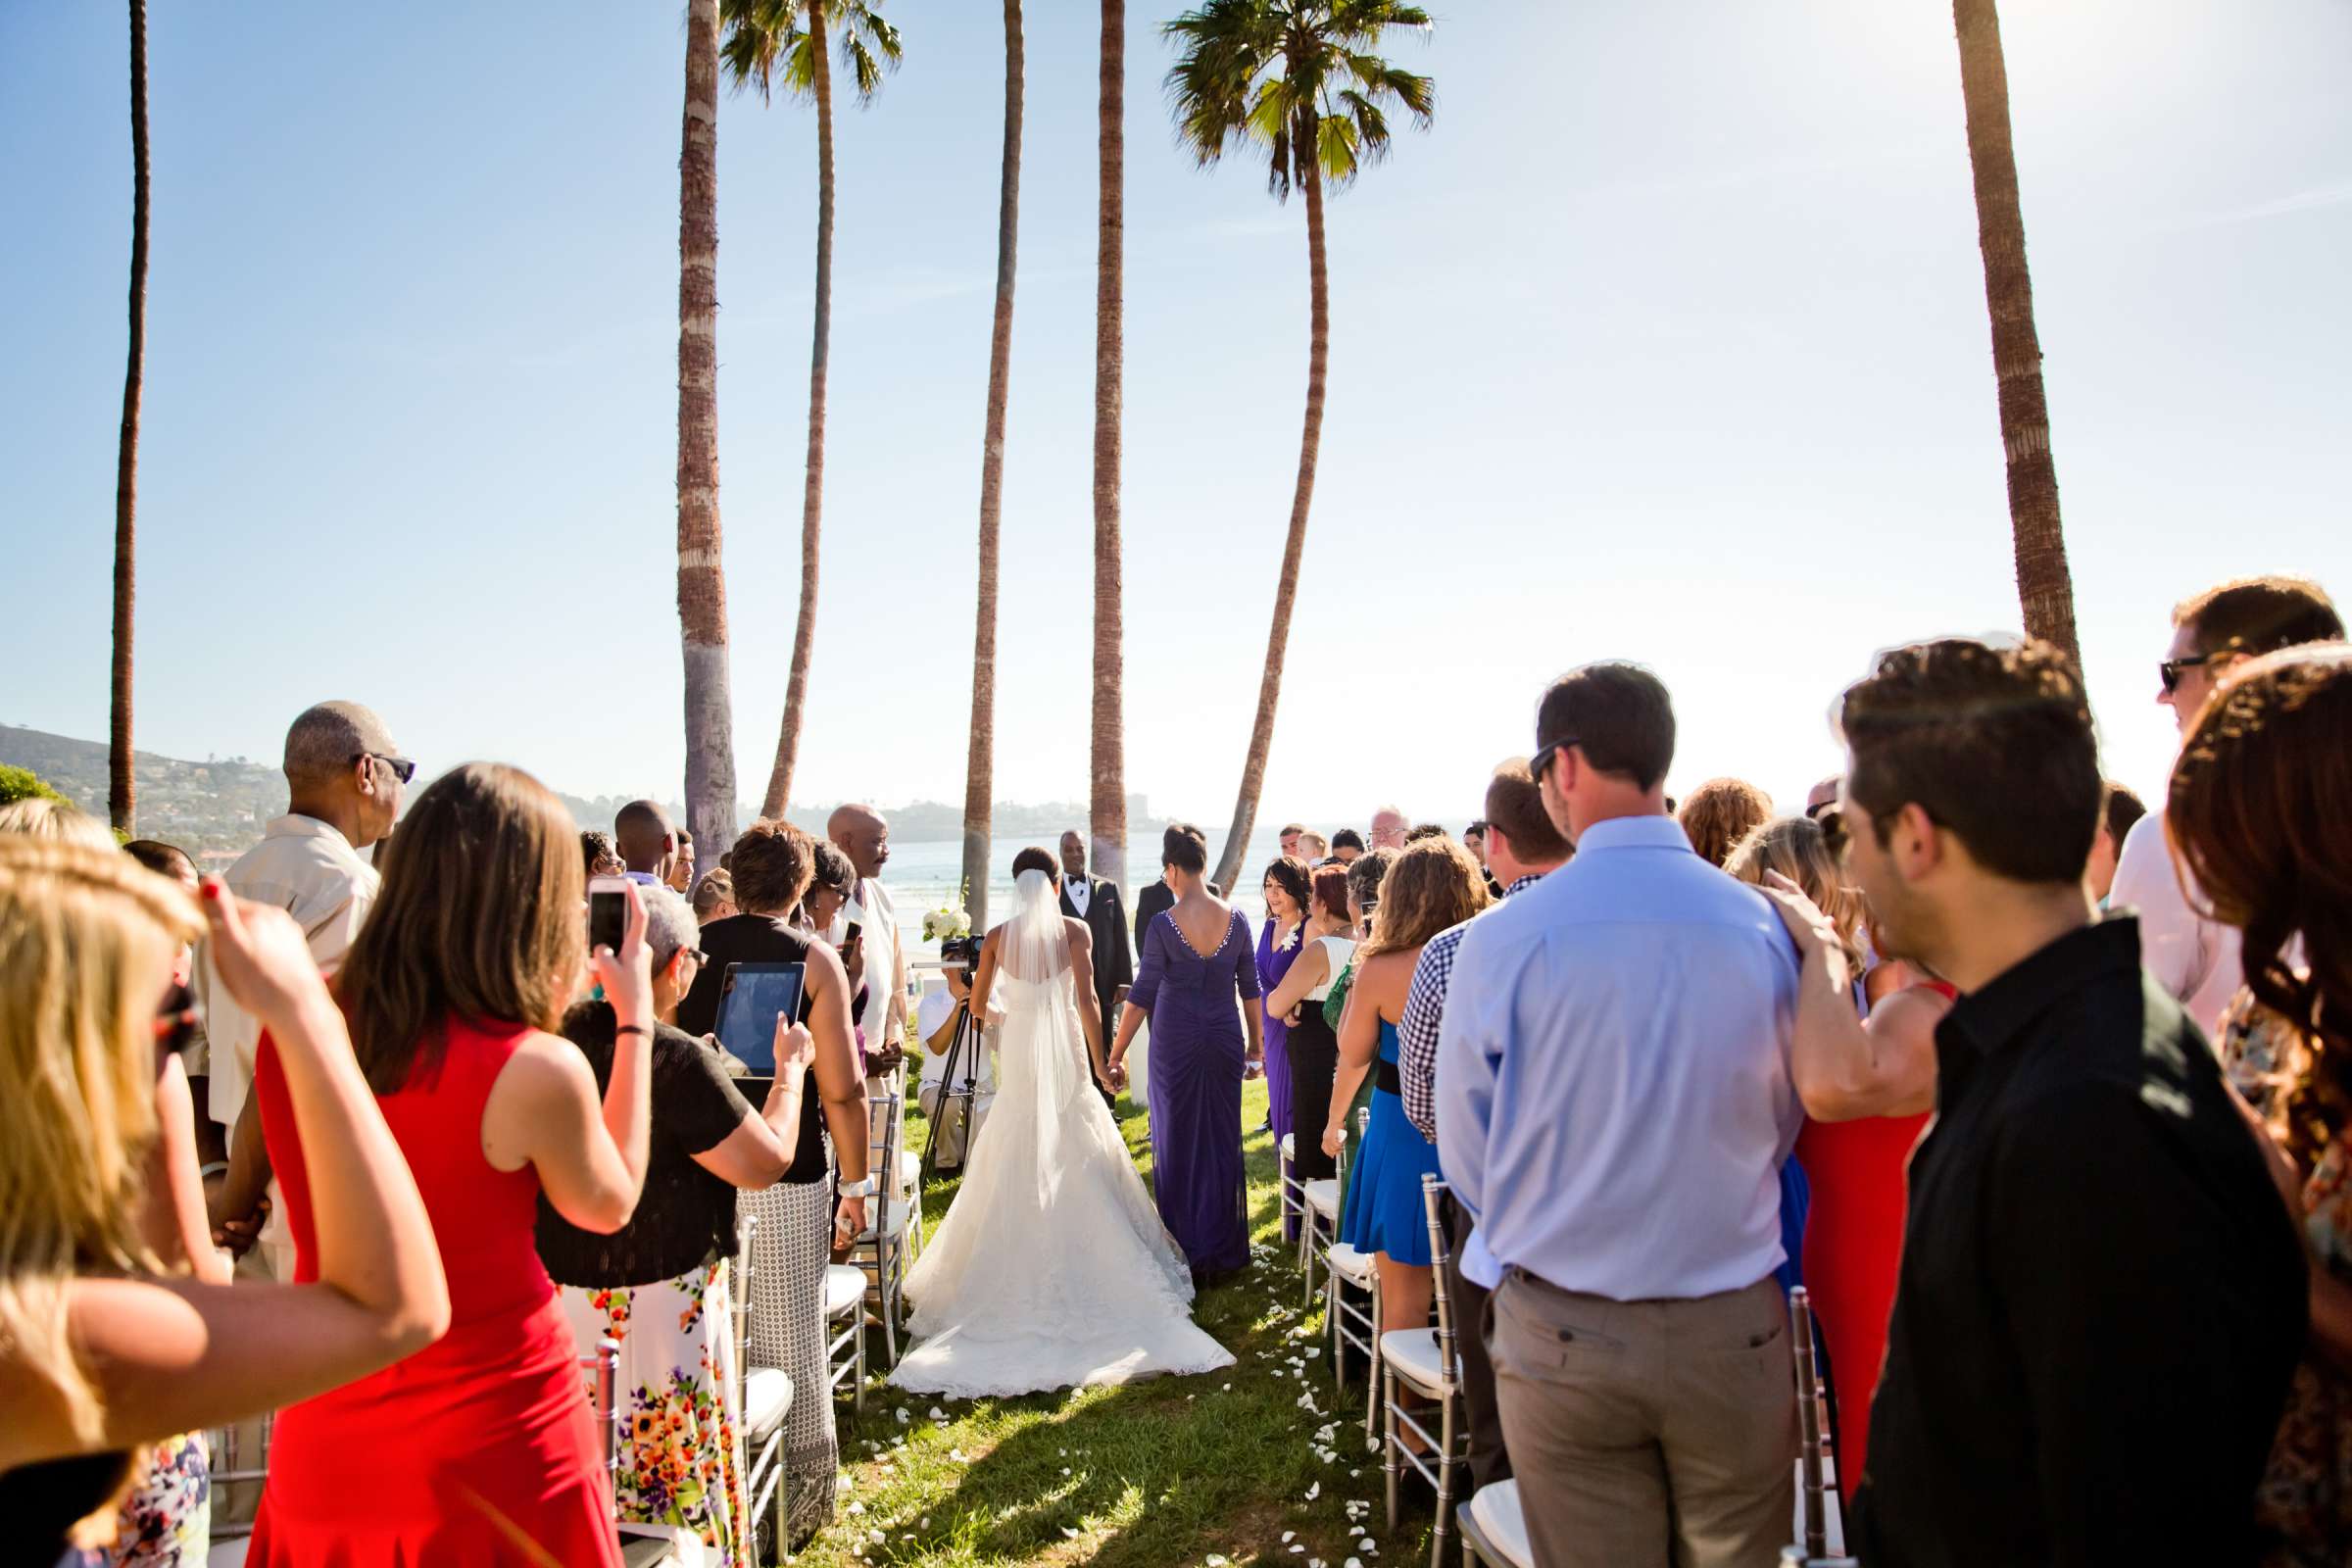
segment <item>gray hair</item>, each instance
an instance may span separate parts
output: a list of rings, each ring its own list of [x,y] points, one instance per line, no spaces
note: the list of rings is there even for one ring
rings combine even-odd
[[[301,789],[321,786],[348,769],[361,755],[388,753],[394,749],[387,730],[373,710],[357,704],[337,701],[318,704],[300,713],[287,732],[282,767],[291,787]]]
[[[648,917],[646,940],[655,967],[660,968],[679,950],[697,947],[699,940],[699,923],[692,907],[683,897],[666,887],[639,883],[638,891],[646,906]]]

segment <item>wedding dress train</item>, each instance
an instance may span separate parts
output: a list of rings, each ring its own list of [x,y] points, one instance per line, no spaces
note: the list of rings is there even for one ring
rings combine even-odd
[[[918,1342],[888,1379],[895,1388],[960,1398],[1026,1394],[1076,1385],[1115,1384],[1150,1375],[1206,1372],[1233,1364],[1233,1355],[1191,1321],[1192,1280],[1185,1255],[1165,1229],[1089,1072],[1065,931],[1051,877],[1032,869],[1018,880],[1018,913],[1000,930],[994,994],[1004,1004],[995,1106],[970,1151],[960,1190],[906,1281],[913,1305],[907,1327]]]

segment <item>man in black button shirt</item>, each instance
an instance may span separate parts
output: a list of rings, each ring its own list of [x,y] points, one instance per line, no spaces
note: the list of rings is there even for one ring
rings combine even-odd
[[[1849,1540],[1868,1568],[1940,1565],[2232,1563],[2252,1560],[2252,1501],[2305,1333],[2305,1263],[2292,1224],[2204,1040],[2172,999],[2142,975],[2135,920],[2095,921],[2082,883],[2102,796],[2090,717],[2073,662],[2046,643],[2006,650],[1955,639],[1891,652],[1844,699],[1840,725],[1851,756],[1836,827],[1889,955],[1919,961],[1963,992],[1937,1031],[1937,1117],[1910,1159],[1908,1219],[1898,1289]]]

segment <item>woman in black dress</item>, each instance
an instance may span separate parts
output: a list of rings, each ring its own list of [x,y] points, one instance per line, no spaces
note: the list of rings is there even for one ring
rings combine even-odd
[[[1337,1066],[1339,1042],[1322,1004],[1353,950],[1348,906],[1348,870],[1332,863],[1314,871],[1300,952],[1267,1001],[1268,1016],[1288,1019],[1287,1048],[1291,1071],[1291,1125],[1275,1129],[1293,1140],[1293,1174],[1299,1181],[1329,1178],[1336,1174],[1336,1161],[1321,1149],[1323,1126]]]

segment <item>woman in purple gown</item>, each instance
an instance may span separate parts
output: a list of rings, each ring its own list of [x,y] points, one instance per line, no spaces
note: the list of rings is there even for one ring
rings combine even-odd
[[[1266,916],[1255,946],[1255,966],[1261,998],[1270,998],[1298,955],[1310,892],[1310,871],[1303,860],[1284,856],[1267,864],[1262,883]],[[1263,1021],[1264,1072],[1268,1090],[1268,1125],[1278,1139],[1291,1128],[1293,1076],[1287,1051],[1288,1026],[1284,1018],[1268,1012],[1262,1000],[1256,1006]],[[1296,1219],[1286,1213],[1285,1240],[1296,1240]]]
[[[1197,1280],[1208,1285],[1248,1264],[1249,1249],[1240,1115],[1243,1080],[1249,1065],[1263,1058],[1258,979],[1248,919],[1207,891],[1205,837],[1198,827],[1178,823],[1165,830],[1162,874],[1176,901],[1145,929],[1139,964],[1110,1055],[1114,1091],[1124,1081],[1124,1056],[1143,1022],[1152,1022],[1149,1084],[1155,1200],[1161,1218],[1186,1253]]]

